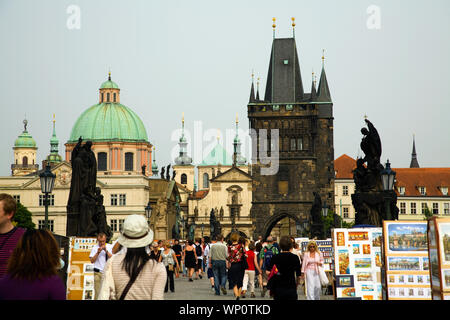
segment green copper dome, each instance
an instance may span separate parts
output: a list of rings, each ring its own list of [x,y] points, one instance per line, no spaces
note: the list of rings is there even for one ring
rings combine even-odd
[[[21,135],[16,139],[14,144],[14,148],[20,147],[29,148],[36,148],[36,142],[28,132],[27,129],[28,120],[27,122],[26,118],[23,122],[24,125],[24,129]]]
[[[68,143],[77,142],[80,135],[83,140],[90,140],[94,142],[114,141],[137,142],[148,142],[147,132],[143,123],[136,113],[129,108],[119,103],[102,103],[92,106],[82,113],[73,126]]]
[[[118,85],[114,82],[110,80],[106,80],[108,81],[103,82],[100,88],[101,89],[119,89]]]
[[[200,166],[215,166],[219,164],[227,166],[231,166],[233,162],[232,163],[232,158],[222,146],[218,142],[216,145],[211,151],[203,160],[200,164]]]

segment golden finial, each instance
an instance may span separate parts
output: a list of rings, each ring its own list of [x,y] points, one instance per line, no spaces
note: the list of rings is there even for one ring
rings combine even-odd
[[[295,17],[293,17],[291,18],[292,22],[292,27],[296,28],[295,27],[295,24],[296,26],[295,21]]]
[[[108,76],[108,80],[111,81],[111,72],[109,68]]]
[[[276,24],[275,23],[276,19],[274,16],[272,19],[273,23],[272,27],[275,29],[276,28]]]
[[[238,124],[238,113],[236,113],[236,124]]]
[[[53,114],[53,122],[55,122],[55,114]]]
[[[368,117],[367,114],[365,114],[364,117],[365,121]]]
[[[325,53],[325,49],[323,49],[322,52],[322,64],[324,67]]]
[[[182,112],[182,121],[184,124],[184,112]]]
[[[219,144],[220,134],[220,129],[217,129],[217,140]]]
[[[153,146],[153,151],[155,151],[155,146]]]

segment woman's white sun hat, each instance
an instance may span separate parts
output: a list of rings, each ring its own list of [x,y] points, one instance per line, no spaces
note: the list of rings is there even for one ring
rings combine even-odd
[[[127,248],[137,248],[144,247],[152,243],[153,239],[153,231],[149,227],[147,221],[143,216],[139,215],[129,215],[125,220],[123,226],[123,230],[118,238],[118,242],[123,246]]]

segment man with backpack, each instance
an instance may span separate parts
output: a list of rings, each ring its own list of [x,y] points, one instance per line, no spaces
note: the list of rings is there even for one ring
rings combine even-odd
[[[273,244],[273,240],[272,236],[268,236],[266,242],[267,240],[267,246],[263,247],[259,254],[260,258],[260,268],[262,271],[263,284],[263,288],[261,293],[261,297],[264,297],[266,292],[267,292],[267,287],[268,275],[270,274],[271,270],[269,270],[270,262],[273,256],[279,253],[279,251]]]
[[[197,258],[197,262],[195,270],[196,274],[196,278],[194,279],[198,279],[198,278],[202,279],[202,273],[203,253],[203,249],[201,244],[201,240],[200,238],[196,238],[195,241],[195,251]]]

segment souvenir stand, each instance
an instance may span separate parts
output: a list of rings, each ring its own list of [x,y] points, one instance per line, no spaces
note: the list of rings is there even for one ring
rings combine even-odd
[[[450,300],[450,218],[445,218],[433,217],[428,220],[428,229],[427,227],[428,238],[429,254],[432,297],[433,300]]]
[[[94,266],[90,261],[89,257],[91,250],[97,243],[97,238],[88,238],[70,237],[69,248],[69,253],[67,273],[68,274],[67,281],[67,300],[94,300]]]
[[[341,228],[332,230],[333,239],[335,272],[335,281],[333,291],[336,300],[382,300],[381,270],[382,264],[382,256],[381,252],[382,238],[382,228],[371,227],[369,228],[353,228],[349,229]]]
[[[427,221],[383,221],[384,254],[385,276],[383,277],[384,283],[383,292],[387,300],[431,300],[431,292],[428,249],[427,236]]]

